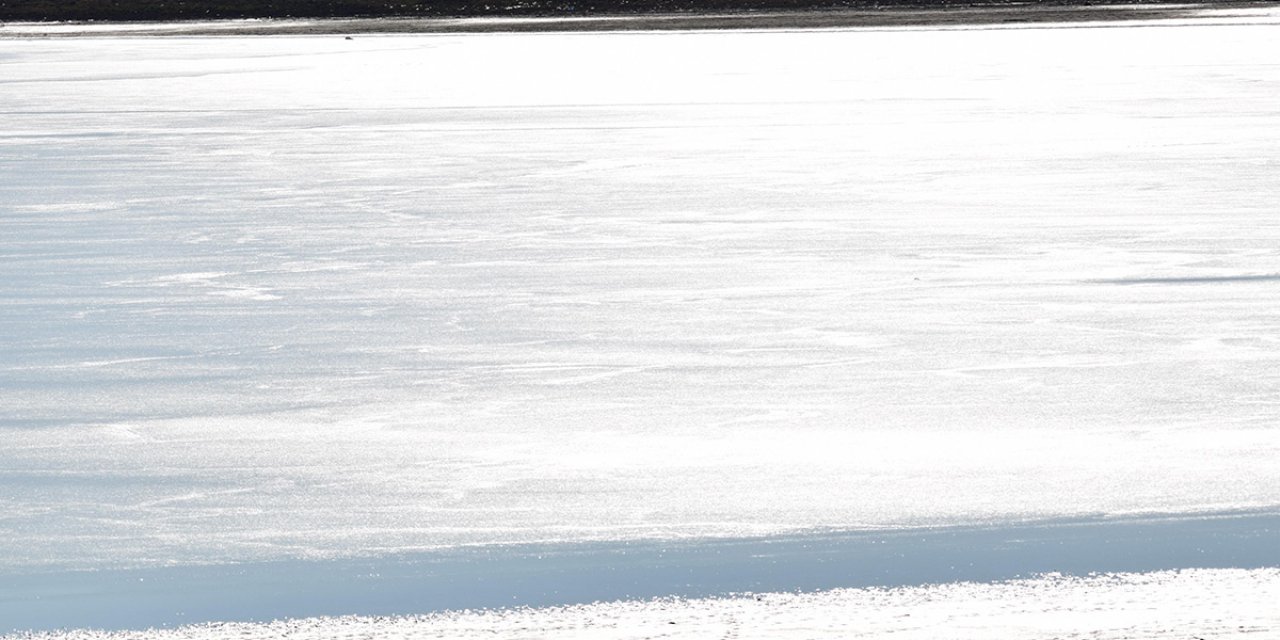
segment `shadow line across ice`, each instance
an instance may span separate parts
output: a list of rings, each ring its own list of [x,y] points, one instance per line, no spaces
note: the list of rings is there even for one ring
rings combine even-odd
[[[0,577],[0,634],[20,630],[88,627],[122,629],[217,621],[241,621],[343,614],[380,615],[424,613],[449,609],[563,605],[630,598],[712,596],[732,593],[817,590],[844,587],[887,587],[963,581],[993,581],[1053,572],[1079,574],[1209,568],[1280,566],[1280,512],[1232,512],[1211,514],[1063,519],[1033,523],[875,531],[824,532],[758,538],[485,546],[373,558],[33,574]]]
[[[1182,284],[1209,284],[1232,283],[1267,282],[1280,282],[1280,274],[1259,274],[1255,275],[1192,276],[1176,277],[1143,277],[1096,280],[1092,282],[1100,284],[1133,285],[1171,284],[1175,285]]]

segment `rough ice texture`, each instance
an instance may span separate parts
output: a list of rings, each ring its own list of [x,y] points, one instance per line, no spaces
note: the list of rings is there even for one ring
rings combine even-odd
[[[0,431],[0,570],[20,572],[368,554],[497,542],[721,536],[1143,512],[1187,513],[1280,507],[1280,318],[1280,109],[1280,39],[1273,19],[1248,24],[956,30],[243,38],[0,40]]]
[[[216,639],[267,640],[449,638],[638,640],[644,638],[681,638],[782,639],[853,638],[1035,640],[1086,638],[1093,640],[1248,637],[1265,638],[1279,629],[1280,569],[1257,570],[1209,570],[1072,577],[1055,576],[999,583],[963,583],[891,589],[856,589],[811,593],[774,593],[701,600],[667,599],[602,603],[570,607],[450,612],[425,616],[380,618],[354,617],[300,619],[260,623],[198,625],[166,630],[108,633],[89,631],[55,632],[17,636],[25,640],[212,640]]]

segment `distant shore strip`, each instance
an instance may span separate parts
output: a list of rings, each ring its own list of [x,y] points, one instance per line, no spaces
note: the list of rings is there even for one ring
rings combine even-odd
[[[1192,4],[1144,3],[1140,2],[1097,5],[1084,2],[1000,2],[985,4],[938,2],[837,3],[764,0],[737,3],[718,0],[687,5],[656,0],[577,4],[564,0],[491,4],[467,2],[403,3],[326,2],[306,3],[273,2],[253,3],[213,2],[37,2],[0,2],[0,36],[23,35],[19,31],[3,29],[3,22],[55,22],[92,24],[93,35],[111,34],[111,25],[129,23],[129,33],[199,35],[520,32],[620,31],[941,26],[1105,22],[1195,17],[1206,10],[1276,7],[1278,2],[1212,2]],[[165,22],[164,28],[143,28],[147,22]],[[39,35],[80,35],[77,30]]]

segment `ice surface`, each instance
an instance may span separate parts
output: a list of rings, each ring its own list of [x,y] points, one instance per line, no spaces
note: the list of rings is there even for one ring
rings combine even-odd
[[[377,555],[491,543],[767,535],[795,531],[1015,522],[1072,515],[1280,509],[1280,217],[1280,40],[1275,22],[1259,24],[1048,29],[241,38],[0,40],[0,574]]]

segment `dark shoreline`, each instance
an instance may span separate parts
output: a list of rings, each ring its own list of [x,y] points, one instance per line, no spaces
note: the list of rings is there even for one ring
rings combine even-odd
[[[27,20],[42,24],[87,27],[83,32],[72,29],[58,33],[25,34],[0,30],[0,37],[64,35],[298,35],[349,34],[528,32],[863,28],[900,27],[992,26],[1043,23],[1082,23],[1195,18],[1207,10],[1266,8],[1280,6],[1280,1],[1261,2],[1204,2],[1191,4],[1135,3],[1121,4],[1057,3],[968,5],[911,3],[891,6],[861,7],[716,11],[551,13],[478,13],[470,15],[396,16],[292,16],[275,18],[234,16],[164,20],[66,20],[58,22]],[[0,0],[0,21],[12,19],[13,10]]]

